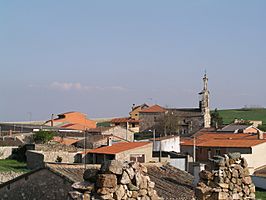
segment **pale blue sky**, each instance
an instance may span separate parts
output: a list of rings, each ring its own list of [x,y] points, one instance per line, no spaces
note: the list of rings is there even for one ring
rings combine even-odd
[[[176,107],[197,107],[199,98],[197,94],[202,88],[202,78],[205,68],[208,73],[212,108],[238,108],[247,105],[255,105],[266,106],[266,97],[264,79],[266,72],[266,0],[247,1],[243,0],[233,1],[198,0],[192,1],[157,1],[153,0],[115,1],[68,1],[64,0],[58,1],[50,0],[42,1],[29,0],[25,1],[0,1],[0,66],[1,70],[0,87],[1,94],[0,105],[0,121],[28,120],[30,111],[34,120],[48,119],[51,113],[58,113],[75,110],[86,113],[90,117],[126,116],[130,110],[132,103],[157,103],[163,106]]]

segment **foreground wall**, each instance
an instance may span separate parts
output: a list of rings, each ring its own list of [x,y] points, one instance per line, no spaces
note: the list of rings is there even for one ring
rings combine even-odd
[[[3,184],[0,188],[0,200],[21,200],[23,199],[30,200],[36,199],[37,200],[67,200],[68,193],[71,189],[71,183],[57,175],[53,173],[47,169],[42,169],[32,173],[23,175],[13,180]]]

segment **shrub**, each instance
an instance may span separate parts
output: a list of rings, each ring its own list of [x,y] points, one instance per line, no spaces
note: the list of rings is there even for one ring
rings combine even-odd
[[[55,135],[55,133],[50,131],[40,131],[36,133],[35,133],[33,137],[35,143],[47,143],[48,141],[52,140]]]

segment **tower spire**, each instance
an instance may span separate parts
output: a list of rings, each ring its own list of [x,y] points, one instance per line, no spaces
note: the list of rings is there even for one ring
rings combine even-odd
[[[204,119],[204,128],[209,128],[210,126],[211,119],[210,115],[209,100],[209,96],[208,83],[208,79],[207,74],[205,69],[204,77],[203,78],[203,82],[204,84],[202,92],[199,94],[201,95],[200,108],[202,112]]]

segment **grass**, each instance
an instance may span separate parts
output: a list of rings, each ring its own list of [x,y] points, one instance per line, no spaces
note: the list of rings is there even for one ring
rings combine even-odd
[[[26,168],[26,163],[22,162],[17,162],[19,161],[8,159],[4,159],[6,160],[0,160],[0,172],[6,172],[10,171],[19,172],[26,172],[30,171]]]
[[[262,200],[266,199],[266,191],[264,190],[263,190],[256,188],[256,198],[257,200],[261,199]]]
[[[235,118],[239,119],[248,120],[258,120],[263,121],[263,124],[266,124],[266,108],[250,109],[246,108],[248,109],[242,108],[244,109],[238,109],[222,110],[218,110],[218,111],[220,115],[223,119],[223,123],[226,124],[230,124]]]

